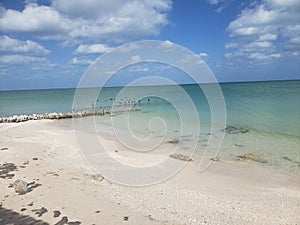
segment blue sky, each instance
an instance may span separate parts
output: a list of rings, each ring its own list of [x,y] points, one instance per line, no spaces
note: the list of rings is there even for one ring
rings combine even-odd
[[[202,58],[211,69],[219,81],[244,81],[300,79],[300,0],[272,0],[250,1],[224,0],[112,0],[0,0],[0,90],[76,87],[79,80],[83,73],[95,59],[115,47],[132,41],[145,40],[155,40],[170,41],[187,48]]]

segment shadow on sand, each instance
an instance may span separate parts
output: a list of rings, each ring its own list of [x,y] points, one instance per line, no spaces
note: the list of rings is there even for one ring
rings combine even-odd
[[[0,208],[0,224],[3,225],[30,225],[49,225],[49,223],[47,223],[41,220],[36,220],[35,218],[28,216],[19,214],[19,213],[12,210],[1,207]]]
[[[10,172],[18,171],[17,168],[17,166],[13,163],[3,163],[5,164],[0,164],[0,178],[4,179],[9,178],[7,179],[12,179],[14,176],[15,175]]]

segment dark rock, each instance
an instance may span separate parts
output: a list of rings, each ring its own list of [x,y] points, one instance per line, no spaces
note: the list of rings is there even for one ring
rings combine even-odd
[[[240,144],[235,144],[235,146],[240,147],[244,147],[244,145]]]
[[[128,216],[124,216],[123,219],[124,221],[128,221],[129,217]]]
[[[39,218],[40,217],[45,213],[49,211],[44,207],[43,207],[39,209],[32,210],[32,212],[35,212],[36,216],[37,214]]]
[[[148,217],[152,222],[154,220],[151,215],[148,215]]]
[[[32,202],[27,205],[28,206],[33,206],[33,202]]]
[[[37,157],[33,157],[35,158],[32,158],[32,160],[36,160],[35,161],[39,159]]]
[[[223,131],[229,134],[237,134],[244,133],[242,134],[249,132],[249,129],[241,127],[227,126],[227,127],[221,130],[222,131]]]
[[[8,150],[8,148],[7,147],[3,147],[2,146],[1,151]]]
[[[53,210],[54,216],[54,218],[59,217],[61,214],[61,212],[57,210],[55,210],[54,212]]]
[[[181,154],[173,154],[169,155],[169,157],[180,160],[185,161],[193,161],[192,158],[191,158],[188,156]]]
[[[68,217],[64,216],[65,217],[61,217],[63,218],[54,225],[63,225],[67,223],[68,223]]]
[[[292,161],[293,160],[288,157],[281,157],[284,159],[288,161]]]
[[[178,144],[179,142],[179,140],[178,139],[174,139],[166,142],[167,143],[174,144]]]
[[[21,208],[20,211],[22,212],[28,210],[25,208]]]

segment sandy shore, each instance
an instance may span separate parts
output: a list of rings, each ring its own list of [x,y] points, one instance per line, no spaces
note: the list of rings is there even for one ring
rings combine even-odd
[[[81,156],[72,130],[63,127],[58,121],[41,120],[15,124],[0,124],[0,224],[300,224],[300,178],[248,164],[244,162],[223,161],[214,163],[206,172],[200,174],[197,170],[199,157],[193,156],[194,161],[190,162],[180,173],[163,183],[146,187],[128,187],[115,184],[98,176],[89,167]],[[17,194],[11,184],[18,179],[25,181],[30,184],[29,192],[23,194]]]

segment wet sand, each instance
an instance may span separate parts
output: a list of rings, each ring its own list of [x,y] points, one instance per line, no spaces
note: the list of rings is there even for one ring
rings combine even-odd
[[[300,178],[295,176],[249,164],[244,161],[229,161],[223,160],[214,162],[208,170],[202,173],[197,171],[200,156],[194,155],[185,168],[172,178],[160,184],[144,187],[127,187],[112,183],[98,175],[90,168],[82,157],[79,150],[72,129],[66,129],[54,120],[41,120],[37,121],[29,121],[22,123],[0,124],[0,220],[0,224],[300,224]],[[16,193],[12,185],[18,178],[30,184],[29,190],[24,194]],[[126,155],[120,148],[115,154]],[[114,145],[107,140],[106,144]],[[112,149],[116,148],[115,144]]]

